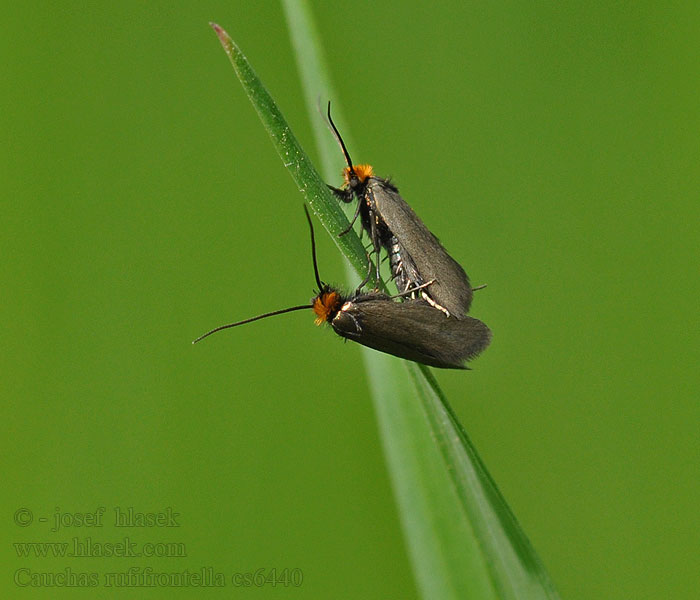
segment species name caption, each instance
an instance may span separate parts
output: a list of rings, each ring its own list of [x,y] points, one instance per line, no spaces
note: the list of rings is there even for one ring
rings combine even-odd
[[[109,510],[101,505],[93,511],[77,512],[64,511],[58,506],[49,518],[24,507],[17,509],[14,514],[14,524],[23,531],[41,530],[52,535],[69,535],[67,539],[59,541],[15,541],[13,547],[20,566],[13,571],[13,582],[19,588],[61,588],[106,587],[123,588],[218,587],[300,587],[304,580],[304,572],[298,567],[261,567],[241,569],[222,569],[210,565],[191,567],[182,565],[182,559],[190,558],[186,543],[182,541],[142,540],[137,538],[145,531],[182,531],[181,514],[169,507],[156,512],[144,512],[131,507],[115,507]],[[56,559],[86,559],[110,559],[105,570],[78,569],[71,566],[55,567]],[[132,562],[141,558],[159,559],[158,566],[141,565],[115,570],[113,559],[128,559]],[[51,569],[40,568],[35,562],[51,560]],[[172,568],[163,566],[162,559],[176,559]],[[107,542],[101,537],[109,532],[119,533]]]

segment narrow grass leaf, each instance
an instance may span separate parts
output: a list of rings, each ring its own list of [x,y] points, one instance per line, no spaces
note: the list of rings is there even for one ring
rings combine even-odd
[[[366,349],[364,356],[391,477],[418,587],[424,598],[473,598],[486,599],[513,598],[557,598],[556,593],[538,558],[485,468],[428,369]],[[244,88],[260,117],[285,165],[309,203],[358,274],[366,274],[366,256],[358,237],[352,233],[338,239],[338,233],[348,225],[347,218],[300,146],[276,105],[237,46],[219,26],[212,24]],[[318,37],[307,2],[300,0],[283,0],[309,110],[326,178],[332,182],[342,167],[339,151],[316,111],[318,99],[334,98]],[[333,112],[349,141],[349,136],[337,101]]]
[[[341,237],[337,236],[350,225],[348,219],[338,205],[337,201],[298,142],[278,107],[256,74],[245,56],[227,33],[218,24],[210,23],[217,35],[245,91],[258,114],[286,168],[289,172],[306,200],[330,234],[336,244],[358,273],[367,273],[367,257],[359,237],[353,231]]]

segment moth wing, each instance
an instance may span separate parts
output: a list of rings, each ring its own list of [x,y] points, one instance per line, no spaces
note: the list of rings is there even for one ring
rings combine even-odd
[[[461,265],[452,258],[435,236],[402,198],[393,186],[378,178],[373,178],[367,189],[376,208],[387,226],[396,237],[404,253],[408,255],[415,264],[416,269],[423,279],[422,284],[435,278],[435,282],[426,290],[433,299],[459,319],[468,311],[471,304],[473,292],[467,275]]]
[[[465,361],[475,357],[489,345],[492,334],[485,324],[477,319],[465,316],[460,319],[448,316],[422,301],[394,302],[386,298],[351,302],[339,311],[331,323],[337,334],[361,344],[392,355],[439,368],[466,369]]]

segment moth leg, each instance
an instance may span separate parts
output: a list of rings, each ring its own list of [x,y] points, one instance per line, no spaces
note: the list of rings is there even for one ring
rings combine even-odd
[[[375,289],[379,289],[380,275],[380,259],[381,245],[377,228],[377,220],[374,212],[370,210],[370,237],[373,243],[376,259],[376,270]]]
[[[390,299],[406,296],[406,295],[413,294],[418,291],[423,289],[433,284],[437,280],[433,279],[425,283],[411,288],[407,287],[406,290],[397,294],[390,296]],[[439,306],[431,302],[431,306],[432,305],[437,308]]]
[[[357,208],[354,215],[352,220],[347,228],[340,233],[338,237],[340,237],[347,234],[352,228],[360,213],[361,205],[361,201],[358,201]]]
[[[367,285],[371,277],[372,268],[372,264],[371,255],[367,252],[367,258],[368,262],[367,269],[367,273],[365,277],[356,289],[355,295],[358,295],[363,287]]]
[[[346,203],[350,203],[353,198],[353,194],[351,190],[347,189],[337,188],[328,184],[327,186],[333,193],[337,198]]]
[[[352,335],[357,336],[361,335],[362,331],[362,329],[356,317],[347,311],[345,314],[352,319],[353,322],[355,327],[356,331],[355,333],[351,334],[348,331],[348,335]]]
[[[441,311],[448,317],[450,317],[449,311],[445,308],[438,304],[424,292],[421,292],[421,297],[429,304],[433,307]]]

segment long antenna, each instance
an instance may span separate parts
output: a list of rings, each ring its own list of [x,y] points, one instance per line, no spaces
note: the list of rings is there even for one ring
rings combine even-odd
[[[309,226],[310,230],[311,238],[311,242],[312,256],[314,271],[316,282],[318,286],[319,293],[321,293],[324,286],[323,282],[320,279],[317,263],[315,240],[314,230],[311,218],[306,204],[304,204],[304,209]]]
[[[342,151],[344,155],[348,166],[353,176],[356,176],[350,156],[339,132],[331,117],[331,103],[329,99],[327,114],[329,123],[330,123],[334,136],[341,147]]]
[[[251,318],[217,327],[207,332],[196,339],[192,343],[194,344],[213,334],[222,330],[245,324],[265,318],[277,315],[300,310],[312,308],[314,304],[306,304],[282,309],[256,316]],[[309,226],[311,235],[311,243],[313,264],[316,281],[320,294],[325,285],[320,279],[318,270],[315,245],[315,236],[312,221],[307,207],[304,203],[304,209]]]
[[[219,331],[248,323],[279,314],[311,308],[310,304],[297,306],[283,309],[267,313],[237,322],[220,326],[215,328],[200,336],[192,342],[194,344]]]

